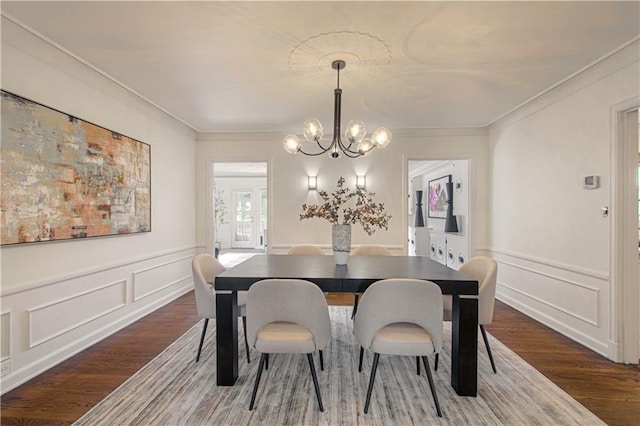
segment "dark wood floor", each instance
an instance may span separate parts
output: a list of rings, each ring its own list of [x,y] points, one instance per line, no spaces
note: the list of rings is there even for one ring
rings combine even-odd
[[[193,291],[21,386],[2,396],[1,407],[1,424],[6,425],[51,425],[72,423],[137,371],[198,321]],[[486,329],[609,425],[640,425],[640,366],[615,364],[592,352],[497,301],[493,324]],[[352,304],[351,295],[329,294],[329,304]]]

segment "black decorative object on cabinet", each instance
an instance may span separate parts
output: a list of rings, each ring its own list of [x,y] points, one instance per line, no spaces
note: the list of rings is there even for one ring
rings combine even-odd
[[[416,193],[416,204],[415,223],[415,227],[424,227],[424,219],[422,205],[422,201],[423,191],[421,190],[417,190]]]
[[[453,215],[453,196],[454,192],[453,187],[453,182],[446,182],[447,200],[447,207],[444,232],[454,233],[458,233],[457,219],[455,215]]]

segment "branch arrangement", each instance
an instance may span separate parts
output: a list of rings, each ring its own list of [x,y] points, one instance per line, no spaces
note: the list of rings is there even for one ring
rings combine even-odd
[[[302,208],[303,212],[300,216],[300,220],[312,218],[318,218],[325,219],[332,224],[354,224],[359,223],[368,235],[372,235],[378,228],[388,230],[388,223],[392,216],[385,212],[384,203],[378,203],[374,202],[373,198],[376,194],[359,188],[355,190],[350,189],[344,185],[345,179],[341,176],[337,183],[337,187],[335,191],[329,195],[324,189],[318,192],[323,201],[321,204],[303,204]],[[356,201],[350,206],[344,206],[352,200]]]

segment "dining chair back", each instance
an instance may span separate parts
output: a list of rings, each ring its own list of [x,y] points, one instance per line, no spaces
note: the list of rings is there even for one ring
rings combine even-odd
[[[356,256],[392,256],[392,252],[385,247],[377,245],[365,245],[356,247],[352,250],[351,255]],[[354,300],[351,318],[353,319],[355,317],[358,307],[359,300],[362,294],[361,292],[353,292]]]
[[[326,348],[330,340],[331,328],[327,303],[323,293],[317,285],[309,281],[294,279],[269,279],[256,282],[249,289],[247,301],[248,331],[248,340],[250,345],[259,351],[261,355],[249,409],[253,409],[263,368],[268,362],[268,353],[283,353],[306,354],[310,368],[320,411],[324,410],[313,359],[313,354],[317,349],[320,353],[320,365],[323,370],[322,350]]]
[[[440,287],[433,282],[413,279],[387,279],[373,283],[365,292],[354,320],[354,332],[356,340],[361,347],[359,368],[361,372],[364,349],[372,350],[374,357],[365,405],[364,412],[368,412],[369,405],[380,355],[403,355],[420,357],[424,364],[438,416],[442,416],[427,356],[433,354],[438,354],[442,350],[443,317],[442,294]]]
[[[356,247],[352,250],[351,255],[358,256],[391,256],[392,254],[390,250],[383,246],[375,245],[364,245]]]
[[[493,371],[497,374],[497,371],[484,326],[492,322],[495,302],[495,298],[497,274],[497,262],[489,257],[481,256],[475,256],[460,266],[459,271],[477,280],[479,285],[478,308],[478,323]],[[451,321],[452,317],[452,300],[451,296],[445,296],[444,301],[444,321]]]
[[[197,363],[200,357],[209,320],[216,318],[215,277],[227,269],[213,256],[209,254],[199,254],[194,257],[192,261],[192,270],[197,312],[199,317],[204,319],[204,324],[196,358]],[[247,292],[238,292],[238,310],[239,314],[242,318],[245,337],[245,346],[247,358],[247,362],[250,363],[250,357],[249,348],[246,338],[246,306]]]
[[[299,245],[290,248],[287,253],[289,255],[325,255],[324,251],[318,246],[310,245]]]

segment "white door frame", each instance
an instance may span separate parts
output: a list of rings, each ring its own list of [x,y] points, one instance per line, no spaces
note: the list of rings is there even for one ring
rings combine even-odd
[[[217,157],[205,159],[207,163],[206,172],[206,187],[207,191],[206,198],[206,221],[205,225],[206,231],[206,252],[212,254],[214,253],[215,234],[213,201],[214,187],[214,165],[217,163],[245,163],[250,162],[263,163],[267,163],[267,223],[271,223],[271,219],[273,214],[272,205],[272,159],[268,157]],[[270,242],[271,234],[271,230],[268,225],[266,239]],[[265,248],[268,254],[268,247]]]
[[[409,194],[410,187],[408,166],[409,161],[447,161],[466,160],[468,165],[468,182],[463,183],[468,187],[467,193],[468,195],[467,204],[468,212],[466,236],[468,248],[467,258],[471,258],[477,254],[476,239],[475,233],[477,221],[476,208],[476,181],[477,179],[475,166],[478,162],[475,154],[471,153],[465,155],[453,155],[445,156],[403,155],[402,188],[404,194]],[[409,214],[409,202],[403,202],[402,228],[405,233],[409,226],[408,218]],[[409,245],[408,238],[405,238],[404,249],[404,254],[407,255],[409,250]],[[424,214],[427,214],[426,209]]]
[[[616,362],[631,363],[638,363],[640,355],[640,289],[638,267],[638,224],[637,199],[638,119],[637,110],[640,105],[640,95],[611,107],[611,150],[611,200],[612,204],[611,219],[611,321],[612,329],[610,334],[612,340],[609,357]]]

